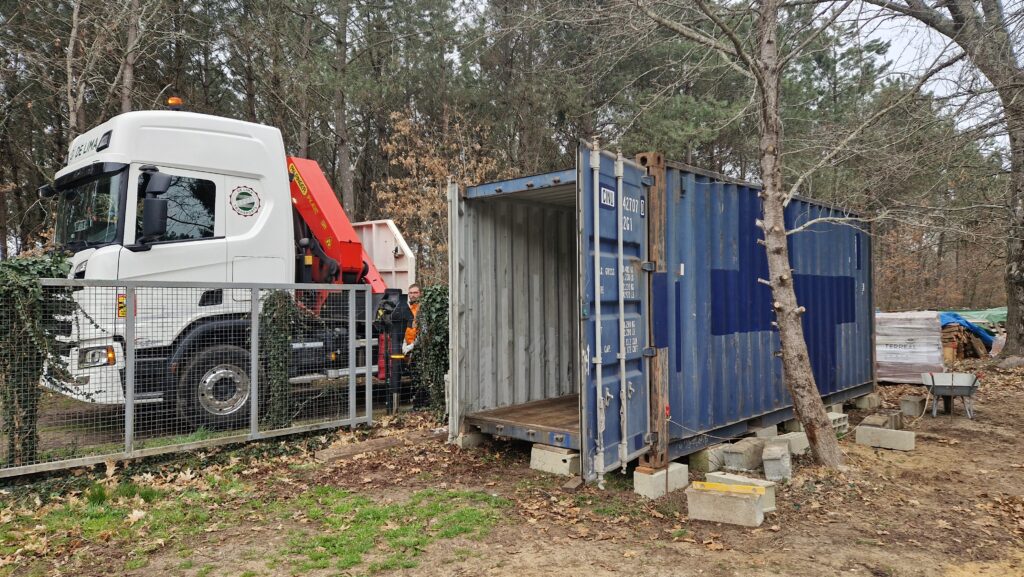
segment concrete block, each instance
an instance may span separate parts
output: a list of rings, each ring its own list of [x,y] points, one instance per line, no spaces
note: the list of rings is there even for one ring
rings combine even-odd
[[[836,403],[826,407],[827,412],[843,414],[844,412],[844,407],[842,403]]]
[[[838,434],[843,435],[847,433],[849,429],[849,420],[848,415],[837,413],[828,413],[827,415],[831,423],[833,428]]]
[[[720,470],[724,465],[724,451],[725,445],[718,445],[706,448],[688,456],[688,465],[691,470],[707,473]]]
[[[764,518],[764,513],[760,495],[731,493],[706,490],[700,490],[690,487],[685,492],[687,500],[688,517],[692,520],[698,520],[732,524],[750,527],[756,527],[762,525]]]
[[[885,415],[877,414],[866,416],[859,424],[860,427],[867,427],[888,428],[889,419]]]
[[[827,415],[835,431],[840,434],[845,434],[848,430],[848,416],[842,413],[828,412]],[[787,432],[804,432],[804,428],[798,419],[793,419],[784,423],[784,430]]]
[[[706,481],[709,482],[736,485],[755,486],[765,488],[765,493],[762,497],[762,508],[765,513],[774,512],[776,509],[776,483],[771,481],[754,478],[722,472],[714,472],[706,475]]]
[[[766,442],[765,439],[753,437],[743,439],[736,443],[725,446],[723,451],[724,461],[724,468],[728,469],[744,471],[749,471],[758,469],[761,465],[761,455]]]
[[[687,465],[671,461],[667,469],[659,469],[655,470],[639,467],[634,472],[634,493],[650,499],[656,499],[666,494],[666,487],[669,492],[685,488],[689,483],[689,470]]]
[[[900,406],[902,414],[909,417],[918,417],[922,416],[925,410],[926,398],[922,396],[914,395],[902,397],[900,400]]]
[[[856,399],[855,404],[856,408],[863,410],[874,410],[880,408],[882,403],[880,394],[874,393],[870,393]]]
[[[770,438],[774,437],[778,435],[778,425],[773,425],[771,426],[752,430],[756,437],[761,438]]]
[[[887,428],[895,430],[899,430],[903,429],[903,414],[899,411],[893,410],[890,410],[880,413],[887,418]]]
[[[581,476],[576,476],[571,478],[562,485],[561,489],[566,492],[574,492],[578,490],[584,486],[584,481]]]
[[[567,449],[538,444],[534,444],[531,453],[530,468],[535,470],[562,476],[576,476],[580,474],[580,458],[578,453]]]
[[[902,414],[898,412],[887,412],[883,413],[877,413],[864,418],[858,426],[873,427],[896,430],[902,429]]]
[[[856,431],[856,441],[858,444],[881,448],[905,451],[912,451],[915,447],[915,433],[911,431],[903,431],[872,427],[858,427]]]
[[[806,454],[809,450],[809,441],[805,432],[791,432],[777,437],[774,439],[781,440],[785,440],[789,446],[789,450],[792,455],[801,455]]]
[[[486,441],[486,437],[483,433],[475,432],[465,433],[458,436],[452,443],[464,450],[477,447],[481,445]]]
[[[770,481],[775,481],[790,480],[792,477],[792,470],[791,457],[788,442],[784,441],[774,441],[767,444],[762,453],[762,458],[765,478]]]

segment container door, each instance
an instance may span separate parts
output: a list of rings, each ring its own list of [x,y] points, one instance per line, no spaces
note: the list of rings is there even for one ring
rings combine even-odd
[[[648,361],[646,356],[649,314],[647,299],[649,281],[643,267],[647,257],[647,191],[642,181],[645,171],[631,161],[581,145],[578,155],[578,188],[581,349],[581,453],[584,477],[590,479],[619,467],[647,451],[649,434],[649,392]]]

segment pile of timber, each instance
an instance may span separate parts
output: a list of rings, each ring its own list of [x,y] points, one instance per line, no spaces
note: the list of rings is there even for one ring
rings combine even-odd
[[[949,366],[956,361],[971,358],[987,358],[989,353],[981,339],[965,327],[958,324],[948,324],[942,328],[941,335],[944,362]]]

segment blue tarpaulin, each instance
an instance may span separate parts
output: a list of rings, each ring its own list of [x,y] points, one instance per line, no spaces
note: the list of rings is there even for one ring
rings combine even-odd
[[[940,322],[943,327],[952,324],[958,324],[966,328],[981,339],[987,349],[991,349],[994,341],[993,336],[978,326],[965,319],[959,314],[952,312],[940,312]]]

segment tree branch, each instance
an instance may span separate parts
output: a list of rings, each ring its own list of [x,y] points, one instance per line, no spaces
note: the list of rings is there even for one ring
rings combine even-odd
[[[809,45],[813,42],[827,29],[831,27],[842,13],[852,4],[853,0],[846,0],[846,2],[836,10],[830,18],[820,26],[807,38],[802,42],[792,51],[781,59],[780,68],[784,69],[788,62],[799,54]]]
[[[813,166],[798,177],[786,195],[783,205],[787,206],[796,194],[806,178],[830,162],[841,152],[858,136],[866,129],[876,123],[879,119],[917,94],[923,85],[936,74],[965,58],[965,53],[961,53],[934,67],[925,74],[921,76],[913,86],[893,102],[877,111],[864,122],[851,132],[830,151],[826,154]]]
[[[735,56],[745,64],[761,86],[766,86],[765,78],[761,69],[746,52],[735,30],[721,19],[703,0],[695,0],[698,7],[715,25],[723,33],[728,37],[735,49]]]
[[[812,219],[796,227],[790,229],[785,232],[787,236],[799,233],[821,223],[830,223],[841,224],[857,228],[854,223],[860,224],[873,222],[884,219],[888,214],[888,210],[884,210],[872,217],[857,217],[853,216],[831,217],[821,217]]]
[[[892,0],[863,0],[870,4],[917,19],[941,33],[951,38],[956,34],[953,21],[945,17],[938,11],[928,6],[921,0],[906,0],[906,5],[898,3]]]
[[[696,30],[672,20],[667,19],[653,11],[640,0],[637,0],[636,4],[640,10],[657,24],[683,37],[723,54],[727,63],[735,70],[748,77],[754,78],[753,69],[745,69],[730,58],[738,58],[750,66],[749,60],[745,55],[741,56],[733,49],[721,42]]]

